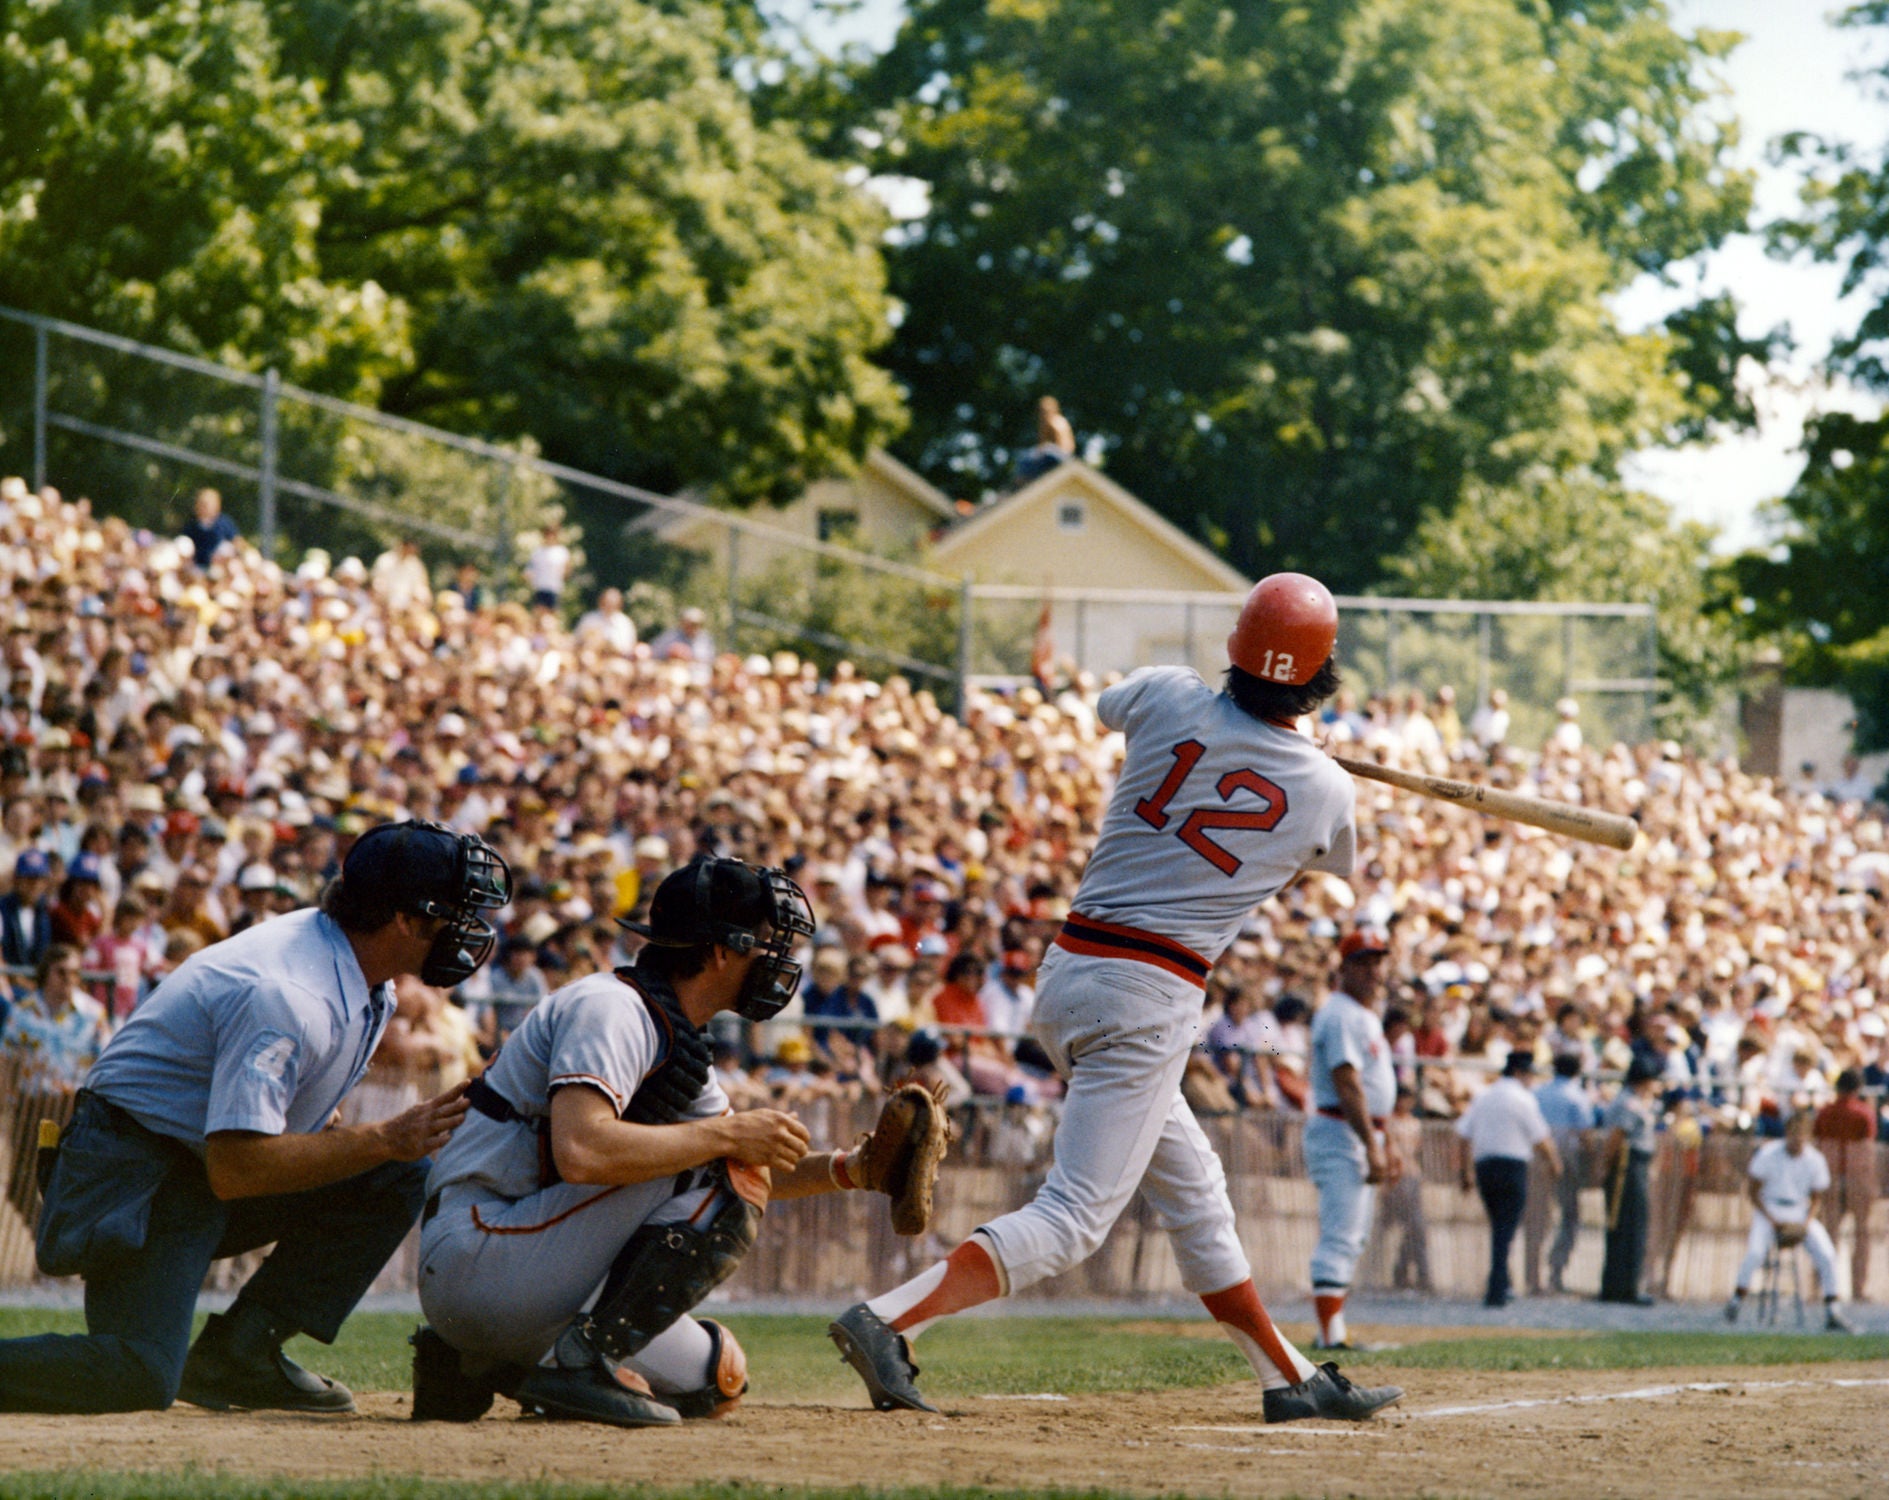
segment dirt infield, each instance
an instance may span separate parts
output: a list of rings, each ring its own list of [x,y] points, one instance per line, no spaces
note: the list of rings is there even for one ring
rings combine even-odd
[[[1403,1383],[1410,1392],[1400,1409],[1360,1429],[1325,1423],[1263,1428],[1253,1387],[1236,1385],[1159,1394],[962,1400],[942,1416],[752,1401],[724,1422],[637,1433],[517,1420],[510,1404],[471,1427],[407,1423],[404,1395],[369,1395],[356,1418],[217,1416],[182,1406],[169,1413],[106,1418],[0,1417],[0,1441],[9,1469],[178,1469],[323,1477],[410,1473],[457,1480],[561,1480],[685,1484],[691,1479],[834,1485],[950,1484],[1053,1489],[1100,1487],[1138,1493],[1343,1495],[1354,1496],[1569,1494],[1600,1496],[1851,1496],[1885,1491],[1889,1468],[1880,1425],[1889,1400],[1889,1369],[1878,1362],[1732,1369],[1494,1374],[1372,1368],[1371,1380]]]

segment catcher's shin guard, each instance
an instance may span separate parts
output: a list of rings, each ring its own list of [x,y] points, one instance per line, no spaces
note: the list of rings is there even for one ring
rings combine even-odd
[[[726,1171],[717,1171],[718,1188],[692,1220],[644,1226],[629,1238],[613,1264],[586,1327],[601,1352],[616,1360],[632,1357],[732,1274],[755,1243],[763,1210],[731,1187]]]
[[[712,1345],[706,1384],[697,1390],[680,1393],[666,1393],[660,1398],[687,1419],[722,1417],[735,1408],[748,1387],[746,1354],[731,1332],[713,1319],[702,1318],[699,1323],[710,1335]]]

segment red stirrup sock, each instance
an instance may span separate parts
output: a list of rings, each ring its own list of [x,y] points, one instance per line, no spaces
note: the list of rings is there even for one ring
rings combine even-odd
[[[938,1319],[1004,1296],[1004,1284],[1000,1267],[985,1241],[974,1235],[958,1246],[947,1258],[911,1280],[867,1303],[872,1312],[909,1339],[913,1338]]]
[[[1275,1328],[1250,1278],[1233,1287],[1201,1297],[1204,1307],[1222,1325],[1250,1362],[1264,1389],[1277,1389],[1296,1384],[1315,1373],[1315,1367]]]
[[[1316,1293],[1314,1299],[1321,1341],[1325,1347],[1332,1347],[1347,1342],[1348,1331],[1343,1310],[1346,1293],[1342,1291]]]

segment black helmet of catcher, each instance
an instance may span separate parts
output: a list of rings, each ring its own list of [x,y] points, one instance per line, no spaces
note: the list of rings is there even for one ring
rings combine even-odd
[[[381,823],[364,832],[348,851],[341,873],[343,887],[391,908],[441,920],[445,924],[435,936],[418,977],[428,986],[450,989],[470,977],[493,953],[497,931],[480,913],[505,907],[512,898],[511,874],[505,860],[480,837],[426,820]]]
[[[647,924],[621,919],[620,926],[646,937],[653,947],[692,948],[719,945],[733,953],[758,955],[732,1008],[748,1021],[769,1021],[781,1011],[798,990],[802,966],[792,958],[795,945],[815,932],[812,908],[801,888],[779,868],[752,866],[736,859],[701,857],[663,879],[651,901]]]

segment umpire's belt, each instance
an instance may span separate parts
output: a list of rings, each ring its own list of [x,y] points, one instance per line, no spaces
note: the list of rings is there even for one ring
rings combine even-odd
[[[1099,921],[1073,912],[1067,919],[1053,942],[1062,949],[1087,956],[1128,960],[1148,964],[1204,989],[1212,963],[1182,944],[1135,927]]]
[[[1342,1122],[1348,1122],[1348,1118],[1340,1109],[1329,1107],[1319,1106],[1316,1111],[1319,1115]],[[1386,1127],[1386,1118],[1369,1116],[1372,1127],[1381,1130]]]

